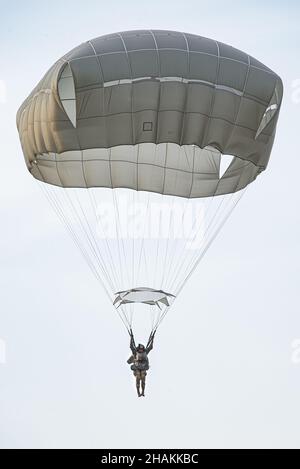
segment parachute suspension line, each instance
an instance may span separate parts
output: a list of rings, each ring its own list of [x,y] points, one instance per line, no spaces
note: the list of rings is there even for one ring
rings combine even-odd
[[[113,202],[114,208],[113,216],[114,215],[115,240],[117,247],[117,252],[119,259],[119,269],[117,266],[116,259],[114,260],[113,254],[108,240],[105,234],[105,230],[102,222],[102,218],[100,216],[99,219],[101,224],[101,228],[104,235],[105,242],[107,249],[109,262],[108,263],[111,267],[113,271],[119,272],[119,276],[117,284],[117,287],[113,289],[114,295],[121,285],[124,285],[124,267],[127,267],[128,262],[127,261],[126,251],[124,246],[123,233],[119,232],[120,221],[119,200],[115,190],[113,189],[109,191]],[[125,321],[127,325],[127,329],[131,328],[133,320],[133,305],[131,304],[127,311],[125,305],[120,305],[117,309],[118,315],[121,310],[123,318],[123,322]],[[97,202],[100,206],[100,202],[96,201],[95,195],[93,192],[91,196],[93,202],[94,212],[96,215],[96,210]],[[127,268],[125,276],[130,285],[130,279],[129,274]],[[121,250],[121,244],[122,246],[122,253]],[[114,275],[117,277],[117,274]]]
[[[121,305],[117,308],[114,304],[114,308],[122,321],[126,328],[129,333],[132,328],[132,322],[130,318],[130,313],[128,318],[126,311],[126,310],[123,305]],[[121,314],[120,312],[121,310]]]
[[[103,226],[102,219],[103,218],[99,217],[100,222],[102,231],[104,236],[105,242],[109,256],[110,264],[113,271],[117,271],[117,267],[115,264],[110,246],[106,236],[105,235],[105,230]],[[128,318],[125,310],[124,309],[123,305],[122,304],[119,308],[115,308],[119,316],[122,320],[123,323],[128,331],[131,326],[132,320]],[[97,204],[100,204],[100,202],[97,202],[94,192],[90,192],[93,208],[94,206],[94,212],[97,220],[96,211]],[[123,281],[123,269],[118,269],[120,273],[120,274]],[[117,288],[114,288],[112,293],[115,294]],[[119,312],[122,311],[123,317]],[[113,276],[117,277],[117,274]],[[119,247],[119,242],[118,244],[118,249]],[[119,283],[116,284],[119,285]]]
[[[175,264],[174,269],[172,269],[173,273],[173,276],[176,278],[179,274],[183,266],[186,261],[186,256],[182,255],[185,253],[188,243],[192,243],[202,228],[203,224],[200,224],[199,229],[195,232],[195,236],[191,241],[190,236],[195,230],[195,227],[198,220],[196,217],[192,225],[190,232],[185,234],[186,238],[186,240],[183,246],[181,251],[181,255],[176,256],[176,259],[178,259]],[[211,197],[209,200],[207,211],[209,213],[211,208],[213,207],[214,197]],[[204,204],[204,206],[206,201],[208,200],[202,199],[202,200],[202,204]],[[188,203],[190,203],[192,199],[188,198]],[[171,291],[171,287],[169,287],[169,291]],[[194,167],[194,162],[193,164],[193,169]],[[175,260],[175,255],[174,258]]]
[[[153,331],[154,327],[155,316],[155,312],[154,312],[152,307],[150,306],[152,305],[149,305],[149,309],[151,318],[151,331]]]
[[[78,248],[90,269],[93,274],[98,282],[100,283],[108,298],[110,303],[112,302],[113,298],[106,285],[99,274],[89,254],[84,247],[81,241],[67,216],[62,208],[62,205],[56,193],[48,188],[47,184],[37,184],[43,192],[52,208],[62,223],[72,239],[74,243]],[[130,324],[127,319],[125,313],[124,317],[121,315],[117,308],[114,308],[118,315],[128,332],[129,332],[130,328]]]
[[[88,253],[81,243],[79,238],[75,230],[74,230],[70,221],[62,209],[62,205],[59,199],[57,198],[55,193],[48,189],[47,185],[40,185],[40,187],[46,196],[52,207],[71,236],[76,245],[78,246],[84,257],[86,261],[89,265],[97,280],[101,279],[100,278],[94,264],[91,259]]]
[[[120,266],[122,266],[121,256],[120,243],[120,239],[121,241],[124,259],[124,263],[126,267],[126,276],[128,280],[128,281],[130,285],[130,279],[128,270],[127,265],[129,264],[127,261],[125,248],[124,243],[123,235],[121,232],[121,237],[119,231],[118,226],[120,226],[120,217],[118,203],[117,195],[116,194],[114,188],[112,188],[112,194],[114,206],[114,210],[117,216],[116,224],[116,230],[119,258]]]
[[[157,321],[155,325],[155,330],[160,326],[163,320],[167,314],[170,307],[167,306],[161,314]],[[172,267],[174,263],[174,259],[180,258],[181,257],[177,255],[175,256],[178,252],[176,248],[178,243],[177,242],[176,247],[173,251],[173,253],[169,267],[169,269],[168,273],[172,272],[171,267]],[[187,243],[190,242],[190,234],[193,233],[195,227],[196,221],[197,220],[195,220],[192,227],[190,231],[191,232],[187,234],[187,239],[183,248],[180,249],[184,252],[182,253],[184,253]],[[183,218],[184,219],[188,205],[189,205],[190,199],[186,199],[185,206],[182,216]],[[173,286],[175,282],[175,280],[178,276],[178,272],[173,281],[168,283],[171,284],[171,288],[167,288],[167,291],[173,292]],[[179,259],[179,261],[177,266],[176,267],[176,271],[180,271],[180,267],[184,264],[185,260],[185,258],[182,263]],[[202,225],[201,225],[194,235],[194,239],[196,238],[198,231],[202,229]],[[223,200],[221,200],[219,204],[218,210],[219,210],[223,202]],[[209,209],[212,205],[212,199],[211,198],[209,205]],[[215,214],[214,214],[213,218],[217,215]],[[213,221],[211,220],[210,224]]]
[[[177,269],[174,274],[171,286],[172,290],[177,291],[176,285],[181,283],[180,278],[185,278],[185,275],[182,276],[182,272],[189,272],[190,266],[193,265],[193,259],[198,257],[205,248],[209,240],[207,240],[209,231],[215,219],[217,219],[217,215],[221,208],[224,200],[225,199],[221,198],[218,207],[209,220],[208,224],[204,231],[200,247],[188,257],[182,261],[179,260]],[[197,237],[199,233],[203,227],[200,225],[198,230],[195,233],[191,241],[192,244]]]
[[[129,263],[127,260],[125,245],[124,244],[123,233],[120,233],[118,227],[121,226],[119,208],[119,200],[117,195],[114,189],[112,189],[112,194],[114,206],[114,212],[116,215],[116,221],[115,225],[116,229],[116,236],[118,249],[119,261],[120,270],[122,270],[122,266],[124,265],[126,270],[126,276],[129,286],[130,284],[130,276],[128,268]],[[124,318],[131,329],[133,318],[133,308],[131,304],[129,310],[129,318],[127,315],[125,307],[121,306]],[[121,243],[124,260],[122,264],[121,254],[121,250],[120,245]]]
[[[119,262],[119,266],[123,265],[122,264],[121,256],[120,239],[118,227],[119,217],[118,209],[117,204],[115,192],[113,187],[111,193],[114,206],[114,213],[115,215],[118,219],[115,220],[115,225],[116,237],[118,252]],[[124,258],[125,264],[126,266],[126,258],[124,253]],[[123,277],[123,272],[122,274],[122,279]]]
[[[172,199],[172,203],[171,210],[169,214],[169,235],[167,239],[167,242],[165,260],[164,265],[162,270],[162,274],[161,285],[163,285],[165,278],[166,269],[166,265],[169,248],[170,241],[171,235],[170,230],[171,232],[171,224],[173,228],[172,238],[175,239],[174,234],[174,219],[173,221],[174,206],[175,196],[173,196]],[[175,186],[177,189],[178,175],[178,171],[176,172],[175,181]],[[186,151],[185,155],[187,159]],[[166,154],[166,160],[167,158],[167,152]],[[167,145],[167,150],[168,148],[168,143]]]
[[[133,231],[132,236],[132,286],[135,287],[135,246],[135,235]],[[136,200],[134,191],[132,191],[132,200],[133,212],[135,216],[136,210]],[[136,193],[137,197],[138,197],[138,192]]]
[[[170,255],[170,259],[168,271],[166,277],[169,278],[172,271],[171,269],[173,265],[174,261],[174,259],[178,258],[178,254],[180,251],[180,244],[181,240],[179,235],[177,238],[175,242],[175,235],[174,237],[174,247]],[[185,198],[184,208],[183,209],[181,219],[181,227],[184,227],[184,223],[187,209],[190,205],[191,198]],[[192,171],[194,174],[195,156],[195,145],[192,146],[193,150],[192,152],[193,156],[192,161],[193,159],[192,167]],[[189,163],[186,146],[183,146],[186,159],[187,163],[189,164]],[[190,190],[190,194],[191,194],[193,185],[193,180],[194,178],[192,176],[192,181]],[[194,228],[191,228],[191,232],[192,230]],[[184,252],[184,247],[183,250]]]
[[[141,273],[141,267],[143,272],[142,277],[144,279],[145,285],[155,288],[156,287],[160,288],[158,270],[158,259],[159,253],[162,221],[162,214],[160,209],[159,214],[159,232],[157,236],[157,241],[151,240],[151,227],[156,225],[157,219],[153,219],[152,201],[155,201],[158,194],[154,194],[149,191],[145,192],[137,192],[138,200],[143,193],[143,202],[146,202],[146,210],[144,210],[142,236],[139,248],[139,253],[135,259],[139,261],[137,262],[136,275],[139,280]],[[156,321],[157,311],[158,311],[160,315],[160,310],[155,306],[149,305],[149,308],[153,330]],[[153,167],[151,167],[149,176],[152,182],[153,177]],[[147,245],[149,249],[145,249],[146,245],[146,238],[148,238]],[[160,200],[163,200],[163,194],[160,194]],[[158,148],[155,145],[155,156]],[[156,254],[151,250],[156,248]],[[154,265],[154,259],[155,261],[155,269],[153,269]],[[149,277],[151,272],[151,278]]]
[[[141,250],[141,255],[143,252],[144,258],[145,277],[148,285],[150,283],[150,279],[151,265],[149,265],[149,257],[147,258],[145,246],[145,239],[147,235],[148,242],[149,244],[150,234],[150,233],[145,234],[145,229],[144,231]],[[151,196],[150,192],[148,193],[147,208],[145,214],[144,224],[146,230],[147,224],[148,226],[148,231],[149,229],[149,220],[151,217],[151,206],[150,202]],[[151,168],[151,178],[153,173],[153,168]],[[140,264],[139,269],[139,271],[141,266]]]
[[[148,285],[149,283],[150,276],[149,272],[148,265],[148,260],[146,254],[145,249],[143,249],[144,259],[145,274],[145,278],[146,278]]]
[[[212,243],[215,239],[226,222],[230,216],[236,206],[241,199],[244,194],[246,190],[244,189],[239,192],[239,195],[221,222],[217,229],[208,242],[201,253],[199,257],[195,259],[194,263],[182,283],[176,291],[176,297],[177,297],[186,283],[193,273],[200,262]]]
[[[225,196],[223,196],[221,202],[218,207],[216,211],[213,215],[203,235],[203,239],[201,249],[197,250],[194,255],[189,262],[189,264],[185,267],[185,271],[189,272],[190,269],[194,262],[198,257],[202,258],[207,249],[207,245],[210,245],[213,240],[214,240],[216,236],[223,226],[222,221],[227,219],[227,212],[226,213],[227,208],[232,206],[232,199],[234,199],[234,194],[231,194],[227,201],[227,206],[225,203],[224,211],[217,216],[225,199]],[[213,236],[212,240],[209,239]],[[205,252],[202,254],[203,250]],[[233,211],[234,205],[232,209]],[[193,240],[194,242],[195,236]],[[225,213],[225,215],[222,214]]]
[[[162,239],[164,243],[164,237],[162,231],[162,210],[160,210],[159,215],[159,223],[157,239],[156,248],[155,264],[153,284],[159,289],[163,289],[163,279],[164,269],[162,269],[162,277],[159,285],[158,280],[159,282],[158,268],[158,264],[160,245],[163,244],[161,241]],[[155,318],[153,317],[152,327],[151,334],[157,330],[158,324],[163,313],[163,311],[158,310]],[[170,238],[168,235],[167,239],[167,243],[165,259],[166,261],[167,253],[168,242]],[[164,196],[161,192],[161,200],[163,203]],[[171,218],[170,216],[169,225],[169,233],[170,231],[170,222]],[[174,198],[173,196],[172,205],[174,202]],[[152,308],[158,308],[157,307]],[[155,312],[154,315],[155,317]]]
[[[244,193],[246,191],[244,190],[240,192],[238,197],[226,215],[222,220],[216,231],[213,235],[209,241],[205,246],[199,257],[196,261],[192,266],[192,270],[188,270],[188,274],[181,285],[179,285],[180,289],[174,291],[176,296],[174,300],[175,301],[185,284],[192,274],[210,246],[222,228],[232,212]],[[170,307],[166,307],[158,319],[153,329],[151,330],[156,331],[161,324],[167,313]],[[212,221],[211,219],[210,224],[211,226]],[[217,207],[220,208],[221,204]],[[213,217],[215,219],[215,213]],[[222,201],[223,203],[223,198]]]
[[[174,230],[174,224],[172,220],[172,216],[174,209],[174,202],[175,198],[176,197],[172,196],[171,211],[170,209],[169,218],[169,225],[168,232],[169,236],[167,238],[167,242],[166,246],[164,259],[162,271],[161,285],[163,285],[164,279],[165,279],[165,275],[167,260],[171,235],[171,226],[173,226],[173,232]]]
[[[63,188],[57,190],[61,192],[55,192],[54,188],[53,196],[57,198],[57,202],[60,206],[62,211],[65,215],[65,219],[69,219],[69,224],[72,230],[76,235],[81,245],[89,247],[89,241],[87,244],[83,243],[79,236],[81,231],[77,232],[75,228],[76,224],[76,221],[79,222],[79,216],[74,206],[72,207],[71,201],[67,199]],[[95,268],[98,273],[97,267],[100,267],[95,264],[95,255],[91,256],[89,252],[89,255]],[[85,233],[84,228],[80,222],[78,227],[81,228],[83,234],[88,240],[88,235]],[[64,207],[63,198],[66,198],[65,206],[68,208],[68,212]],[[88,253],[88,248],[87,251]]]
[[[164,193],[163,195],[165,181],[163,183],[163,188],[161,193],[159,196],[159,207],[158,228],[153,234],[156,238],[153,243],[155,264],[154,265],[154,269],[152,269],[152,278],[151,280],[154,287],[158,289],[162,289],[162,280],[163,268],[162,259],[163,259],[165,243],[166,243],[163,231],[163,222],[164,200]],[[168,146],[166,143],[166,154],[167,156]],[[152,327],[155,327],[155,321],[154,323]],[[155,222],[153,219],[153,226]],[[159,309],[158,314],[161,313]],[[157,312],[156,309],[153,311]]]
[[[103,264],[104,266],[104,271],[107,275],[111,282],[111,286],[112,284],[114,289],[114,286],[113,281],[107,269],[105,261],[103,258],[102,254],[95,236],[88,219],[80,201],[78,197],[77,191],[75,191],[75,196],[83,217],[85,221],[89,231],[90,235],[90,243],[93,248],[94,248],[93,252],[95,252],[100,265]],[[114,276],[115,286],[116,285],[118,284],[118,279]],[[80,220],[82,219],[79,216]],[[114,272],[112,272],[113,274],[114,275]]]
[[[127,317],[126,313],[121,304],[120,308],[117,308],[114,305],[114,308],[118,315],[128,332],[130,334],[131,324]],[[119,310],[120,309],[121,309],[122,313],[122,315]]]
[[[97,245],[96,240],[93,241],[94,236],[89,233],[82,220],[79,214],[79,212],[76,208],[69,194],[64,187],[62,193],[64,195],[65,199],[69,205],[69,206],[81,228],[83,236],[85,236],[87,243],[90,247],[93,254],[97,262],[100,269],[104,275],[107,279],[111,289],[114,290],[114,285],[112,280],[103,261],[99,256],[95,244]],[[85,215],[80,203],[79,202],[80,209],[83,214],[84,219]],[[87,224],[90,230],[88,222]]]
[[[130,329],[132,329],[133,310],[133,304],[129,304],[129,310],[128,317],[125,308],[124,309],[122,304],[120,307],[121,309],[122,307],[122,312],[128,323]]]
[[[145,250],[146,227],[148,227],[148,231],[149,229],[149,224],[150,216],[151,212],[150,201],[151,192],[149,190],[147,193],[147,201],[144,222],[144,226],[142,239],[137,270],[137,278],[139,278],[141,269],[142,261],[142,257],[144,253],[145,264],[147,284],[150,280],[149,268],[147,258]],[[154,169],[153,165],[150,170],[150,178],[151,184],[153,181],[153,167]],[[156,159],[157,145],[156,147],[155,145],[155,161]],[[141,192],[137,191],[138,195]],[[148,236],[150,235],[148,232]]]
[[[130,335],[131,324],[127,317],[126,313],[122,307],[122,306],[120,307],[123,314],[124,315],[120,314],[120,313],[119,309],[115,307],[114,308],[116,311],[118,315],[128,332]]]
[[[168,311],[170,307],[168,306],[166,306],[162,313],[159,316],[156,322],[152,331],[153,332],[155,333],[158,328],[161,324],[163,320],[167,314]]]
[[[144,250],[145,233],[146,229],[146,223],[149,210],[150,200],[150,192],[148,192],[148,198],[145,215],[144,226],[143,234],[140,251],[139,255],[139,259],[137,271],[137,277],[139,277],[141,267],[141,263],[143,252],[145,255]]]
[[[167,278],[170,271],[170,267],[175,254],[177,251],[179,241],[177,236],[176,240],[175,226],[174,215],[175,217],[174,208],[174,204],[175,198],[173,195],[172,205],[170,214],[169,233],[167,244],[167,248],[166,257],[165,261],[164,267],[162,270],[162,286],[166,278]],[[169,256],[169,246],[170,246],[169,241],[172,235],[173,242],[174,247],[171,251]],[[183,146],[184,153],[188,166],[190,167],[189,161],[185,146]],[[182,214],[182,221],[184,220],[184,214],[188,204],[187,200],[185,200],[185,207]],[[175,186],[177,189],[178,179],[178,170],[175,177]],[[171,226],[171,220],[172,222],[172,234],[170,232]],[[192,169],[194,168],[194,160]],[[170,259],[167,259],[168,254]],[[178,156],[180,159],[180,152]],[[194,159],[194,152],[193,154],[193,161]],[[175,199],[178,201],[178,198]],[[169,265],[169,268],[166,266]]]
[[[167,238],[166,253],[164,259],[162,271],[162,273],[161,286],[163,283],[163,275],[166,261],[167,257],[168,248],[170,237],[169,235]],[[168,154],[169,146],[167,142],[166,144],[166,148],[165,165],[167,164]],[[165,180],[166,174],[166,170],[165,168],[164,175],[164,179],[162,191],[162,202],[163,200],[163,195],[165,187]],[[170,235],[171,220],[171,216],[169,216],[169,233]],[[174,202],[174,197],[173,195],[172,202],[172,207]],[[164,207],[162,203],[162,208],[164,208]],[[159,236],[158,238],[158,244],[159,242]],[[177,178],[177,173],[176,176]],[[171,212],[172,214],[172,209]]]
[[[107,265],[103,259],[99,247],[89,223],[83,208],[78,198],[77,192],[75,190],[75,195],[83,217],[91,233],[91,237],[90,237],[76,208],[70,196],[64,188],[65,195],[69,202],[71,206],[82,229],[82,232],[87,235],[87,240],[97,261],[102,273],[109,283],[113,294],[114,293],[118,284],[118,280],[115,276],[115,284],[114,286],[111,276],[107,269]],[[122,321],[128,331],[130,324],[126,315],[122,307],[121,309],[123,316],[121,315],[119,310],[115,308],[118,315]]]
[[[170,274],[176,277],[180,272],[183,266],[187,261],[188,257],[184,255],[187,248],[188,243],[192,244],[198,235],[203,226],[203,223],[200,224],[199,229],[195,232],[195,229],[198,218],[195,217],[190,230],[188,233],[183,233],[186,239],[184,243],[181,242],[181,248],[179,242],[176,243],[173,255],[171,257],[171,261],[167,278],[169,278],[169,274]],[[209,221],[209,214],[212,207],[213,207],[214,197],[210,197],[209,201],[202,197],[201,202],[204,206],[206,217]],[[184,222],[186,215],[186,211],[188,207],[192,206],[192,200],[189,196],[186,200],[185,208],[183,212],[182,219],[182,226],[186,226]],[[195,161],[195,146],[193,146],[193,156],[192,170],[194,173]],[[215,160],[213,154],[211,154],[211,164],[215,166]],[[190,194],[191,196],[193,185],[193,180],[191,186]],[[171,286],[167,290],[171,292]],[[195,234],[192,240],[193,231]],[[188,160],[187,154],[186,156],[187,160]],[[185,153],[186,155],[186,148]]]
[[[95,219],[96,227],[99,221],[100,222],[101,228],[104,236],[105,244],[109,259],[110,259],[110,264],[113,272],[114,278],[117,278],[117,269],[114,262],[113,263],[113,258],[109,244],[105,235],[105,233],[103,225],[101,216],[97,217],[97,202],[92,188],[88,188],[88,192]],[[123,281],[123,273],[122,269],[120,269],[120,273]]]
[[[130,327],[132,327],[133,317],[134,309],[134,305],[132,304],[130,304]]]
[[[195,233],[194,237],[191,241],[190,236],[195,230],[197,219],[195,218],[192,224],[191,230],[185,234],[186,239],[183,245],[180,249],[175,251],[176,255],[173,255],[173,259],[172,259],[169,272],[174,276],[178,270],[180,270],[186,259],[184,256],[188,243],[192,243],[199,232],[202,228],[202,225],[199,226],[199,230]],[[192,199],[188,198],[190,199],[186,199],[186,204],[185,209],[183,215],[183,222],[186,215],[187,208],[191,203]],[[213,204],[213,197],[211,197],[208,204],[207,212],[209,212]],[[205,203],[204,198],[201,203]],[[170,287],[168,291],[171,292]],[[182,263],[181,261],[182,258]]]
[[[175,259],[181,258],[179,256],[179,252],[181,251],[180,246],[180,241],[181,241],[179,237],[177,237],[177,240],[173,242],[175,245],[171,253],[170,258],[169,266],[166,278],[169,279],[171,275],[172,269]],[[181,225],[183,228],[186,214],[187,208],[189,205],[190,199],[187,198],[185,201],[185,205],[184,209],[182,213],[181,221]],[[182,249],[183,253],[184,251],[184,246]],[[191,233],[193,229],[194,228],[191,228]],[[187,240],[185,244],[187,244]],[[172,293],[171,290],[170,293]]]
[[[163,312],[163,311],[157,309],[157,307],[153,306],[152,307],[154,310],[154,321],[151,332],[153,332],[157,329],[157,325]]]
[[[184,265],[188,261],[187,257],[182,256],[178,256],[178,260],[177,264],[174,269],[170,288],[172,291],[175,287],[174,283],[175,284],[178,279]],[[223,196],[220,200],[217,208],[210,220],[209,219],[208,225],[203,235],[200,251],[205,245],[205,238],[213,222],[221,208],[224,200]],[[185,252],[188,243],[193,243],[198,235],[200,231],[203,227],[201,223],[199,227],[195,232],[194,236],[190,240],[188,235],[187,239],[182,250],[183,254]],[[210,209],[212,207],[212,203],[215,199],[212,196],[209,206]],[[195,220],[192,227],[191,234],[195,226],[196,220]],[[197,256],[200,253],[198,248],[195,255]]]
[[[159,221],[157,238],[156,247],[155,265],[154,272],[153,285],[158,286],[158,289],[160,285],[157,285],[158,274],[157,273],[157,268],[159,256],[159,251],[161,235],[162,217],[162,212],[160,209],[159,214]],[[160,196],[161,202],[163,199],[163,194],[161,194]]]
[[[85,248],[81,244],[75,231],[67,218],[61,208],[56,198],[52,192],[48,189],[47,185],[42,183],[38,185],[43,192],[52,207],[52,208],[65,227],[71,237],[73,241],[80,251],[95,277],[99,282],[102,286],[110,302],[112,301],[112,296],[109,292],[105,284],[101,278]]]

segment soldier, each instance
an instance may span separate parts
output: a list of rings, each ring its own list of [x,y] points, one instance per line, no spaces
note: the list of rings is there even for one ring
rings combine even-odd
[[[130,348],[132,352],[132,356],[128,359],[127,363],[131,364],[131,369],[136,379],[136,385],[138,397],[145,396],[145,388],[147,371],[149,368],[149,364],[148,353],[152,350],[153,346],[155,331],[151,333],[148,341],[147,348],[142,344],[140,344],[136,347],[133,334],[131,329],[130,334]]]

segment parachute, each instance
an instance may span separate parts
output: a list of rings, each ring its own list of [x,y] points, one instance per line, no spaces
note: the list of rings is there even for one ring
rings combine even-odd
[[[110,34],[83,43],[58,60],[49,70],[19,109],[17,116],[17,124],[27,168],[35,179],[39,180],[46,195],[105,291],[128,331],[132,330],[133,322],[145,326],[145,313],[148,309],[152,332],[156,330],[194,270],[226,221],[247,187],[267,166],[274,140],[283,91],[282,81],[273,71],[249,55],[222,43],[192,34],[158,30],[142,30]]]

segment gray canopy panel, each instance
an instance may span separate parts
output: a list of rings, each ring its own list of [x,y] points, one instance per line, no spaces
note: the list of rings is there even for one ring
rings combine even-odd
[[[66,187],[123,187],[188,197],[203,197],[234,192],[241,189],[254,180],[259,173],[266,168],[274,140],[276,125],[282,98],[282,83],[280,78],[266,66],[239,50],[213,40],[190,34],[158,30],[154,31],[132,31],[103,36],[81,44],[55,63],[18,110],[17,123],[27,167],[34,177],[50,184]],[[221,155],[233,155],[232,162],[222,176],[220,170]]]

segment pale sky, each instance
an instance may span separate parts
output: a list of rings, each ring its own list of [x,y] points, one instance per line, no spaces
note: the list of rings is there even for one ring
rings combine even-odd
[[[0,0],[0,120],[2,168],[0,207],[1,244],[0,373],[0,448],[263,448],[300,447],[300,353],[299,263],[300,253],[299,184],[300,162],[296,140],[300,130],[300,83],[299,40],[300,8],[297,1],[236,2],[232,1],[157,1],[146,2],[52,1],[5,2]],[[137,399],[132,375],[126,363],[129,352],[127,335],[112,307],[64,230],[56,219],[34,180],[26,170],[15,124],[16,110],[52,63],[73,47],[88,39],[112,32],[143,28],[180,30],[212,38],[239,48],[266,64],[282,77],[285,89],[275,144],[268,169],[250,187],[234,213],[168,314],[159,331],[151,360],[146,399]]]

